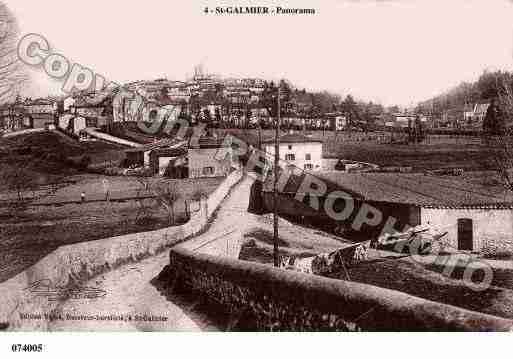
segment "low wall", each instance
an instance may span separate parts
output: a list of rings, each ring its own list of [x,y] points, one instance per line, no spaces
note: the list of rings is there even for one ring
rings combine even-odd
[[[234,185],[240,181],[241,177],[241,170],[237,170],[228,175],[224,181],[216,188],[216,190],[209,195],[207,201],[207,216],[210,218],[217,209],[222,200],[224,199]]]
[[[96,138],[109,142],[114,143],[125,146],[137,148],[142,146],[141,144],[116,137],[96,130],[92,128],[86,128],[84,131],[89,135]]]
[[[364,284],[332,279],[279,269],[267,265],[196,253],[183,248],[173,248],[170,253],[170,264],[162,277],[170,282],[175,290],[193,292],[217,305],[221,305],[226,313],[237,313],[241,320],[236,328],[243,330],[280,330],[303,331],[313,330],[368,331],[513,331],[513,321],[470,311],[408,295],[400,292]]]
[[[48,323],[44,321],[25,321],[20,319],[20,313],[48,313],[58,307],[59,301],[50,301],[45,297],[39,297],[30,293],[27,288],[41,280],[49,280],[55,286],[69,287],[77,283],[83,282],[99,274],[124,264],[157,254],[167,247],[174,245],[199,232],[205,227],[212,212],[217,208],[233,186],[242,178],[242,172],[236,171],[231,174],[207,200],[203,204],[198,212],[192,214],[190,220],[183,225],[149,232],[137,233],[60,247],[56,250],[23,272],[0,284],[0,328],[7,325],[9,330],[46,330]],[[208,210],[206,203],[212,208]]]
[[[28,129],[11,132],[6,133],[1,137],[8,138],[9,138],[27,134],[34,133],[43,132],[47,131],[46,129],[42,128],[37,128],[35,129]]]

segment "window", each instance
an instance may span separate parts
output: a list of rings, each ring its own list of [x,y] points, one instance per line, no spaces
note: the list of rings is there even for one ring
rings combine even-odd
[[[307,164],[305,164],[304,167],[305,170],[312,170],[313,168],[313,164],[309,163]]]
[[[288,145],[288,149],[291,150],[292,150],[292,145]]]
[[[295,161],[295,155],[293,154],[286,154],[285,156],[285,160],[288,161]]]
[[[213,175],[215,171],[214,168],[215,167],[204,167],[202,171],[202,174],[205,176]]]
[[[311,160],[311,154],[307,154],[309,153],[305,154],[305,160]]]

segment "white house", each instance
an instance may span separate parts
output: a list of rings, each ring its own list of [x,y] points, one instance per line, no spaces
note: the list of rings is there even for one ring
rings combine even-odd
[[[280,160],[280,167],[285,168],[296,168],[309,171],[318,171],[322,169],[323,146],[322,142],[301,134],[292,132],[280,137],[280,144],[279,148]],[[274,162],[275,144],[273,139],[269,141],[264,141],[263,143],[266,156],[270,162]]]
[[[336,131],[340,131],[344,130],[347,126],[347,118],[344,116],[338,116],[336,117],[335,118],[335,129]]]
[[[464,106],[464,121],[465,125],[470,125],[474,127],[481,127],[486,116],[487,111],[490,105],[489,103],[477,103],[473,106],[469,105]]]
[[[485,205],[449,206],[425,206],[421,207],[421,223],[438,227],[448,232],[444,242],[455,249],[494,255],[507,253],[509,254],[513,253],[513,205],[509,204],[483,204]]]
[[[76,100],[71,96],[69,96],[65,98],[63,102],[63,108],[64,112],[65,112],[69,111],[74,104],[75,104]]]

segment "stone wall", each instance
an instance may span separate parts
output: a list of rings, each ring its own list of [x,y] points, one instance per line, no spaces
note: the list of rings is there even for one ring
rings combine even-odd
[[[0,284],[0,327],[4,324],[8,325],[8,330],[45,330],[47,323],[43,321],[21,321],[18,313],[48,313],[59,305],[58,301],[52,302],[47,299],[31,295],[26,289],[34,283],[43,280],[48,280],[55,286],[69,287],[77,283],[84,282],[101,273],[117,267],[117,266],[157,254],[166,248],[177,244],[199,232],[207,225],[209,218],[234,185],[242,178],[242,172],[234,171],[226,179],[206,201],[202,201],[199,211],[192,214],[190,221],[183,225],[147,232],[138,233],[59,247],[59,248],[23,272]]]
[[[114,143],[125,146],[136,148],[142,146],[141,144],[116,137],[96,130],[92,128],[86,128],[85,131],[87,134],[93,137],[109,142]]]
[[[445,244],[457,249],[458,247],[458,228],[457,221],[461,218],[473,219],[473,247],[474,251],[489,255],[508,253],[513,253],[513,211],[509,209],[451,209],[421,208],[421,224],[430,224],[443,231],[448,231],[448,235],[444,238]]]
[[[508,320],[426,300],[395,291],[359,283],[343,281],[278,269],[267,265],[196,253],[183,248],[173,248],[170,253],[170,264],[160,276],[176,292],[194,293],[214,306],[222,307],[224,312],[231,313],[234,329],[244,330],[333,331],[513,331],[513,321]]]

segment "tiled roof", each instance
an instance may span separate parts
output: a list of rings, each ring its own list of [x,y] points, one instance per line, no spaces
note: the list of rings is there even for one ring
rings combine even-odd
[[[501,209],[513,208],[513,193],[500,186],[487,186],[475,184],[460,178],[451,178],[417,174],[364,173],[350,174],[335,172],[324,172],[314,174],[328,185],[328,193],[336,189],[344,191],[359,199],[367,201],[410,204],[433,208],[494,208]],[[296,178],[285,186],[284,192],[296,192],[301,182],[300,178]],[[267,183],[266,190],[271,190],[272,186]]]
[[[181,146],[177,148],[159,148],[152,151],[152,154],[159,156],[177,157],[186,155],[187,154],[187,150],[185,146]]]
[[[47,99],[42,98],[38,99],[32,100],[27,100],[22,104],[25,106],[31,106],[48,105],[53,105],[54,103],[55,102],[50,99]]]
[[[165,139],[153,142],[139,147],[126,150],[125,152],[145,152],[153,150],[162,149],[177,145],[182,141],[179,141],[181,140],[169,138],[171,139]],[[182,147],[181,145],[177,148]],[[182,145],[185,146],[185,143]]]
[[[281,136],[280,139],[280,143],[306,143],[317,142],[322,143],[322,141],[306,136],[300,133],[288,133],[286,134]],[[270,139],[268,139],[262,142],[265,143],[274,143],[274,138]]]
[[[478,185],[460,178],[445,178],[420,174],[387,174],[379,173],[357,174],[348,174],[332,173],[322,175],[322,177],[334,182],[342,187],[347,188],[362,195],[367,200],[383,202],[407,203],[425,206],[442,206],[455,207],[513,203],[513,194],[502,187]]]
[[[113,96],[112,92],[108,91],[103,91],[105,92],[94,93],[82,94],[75,98],[75,103],[71,106],[76,107],[94,107],[103,105],[105,101]]]
[[[201,137],[196,145],[193,142],[191,138],[190,148],[193,149],[219,148],[224,147],[229,147],[229,143],[224,141],[224,138],[205,137]]]
[[[480,104],[476,104],[475,111],[475,113],[480,113],[485,114],[487,111],[490,105],[489,103],[482,103]]]

